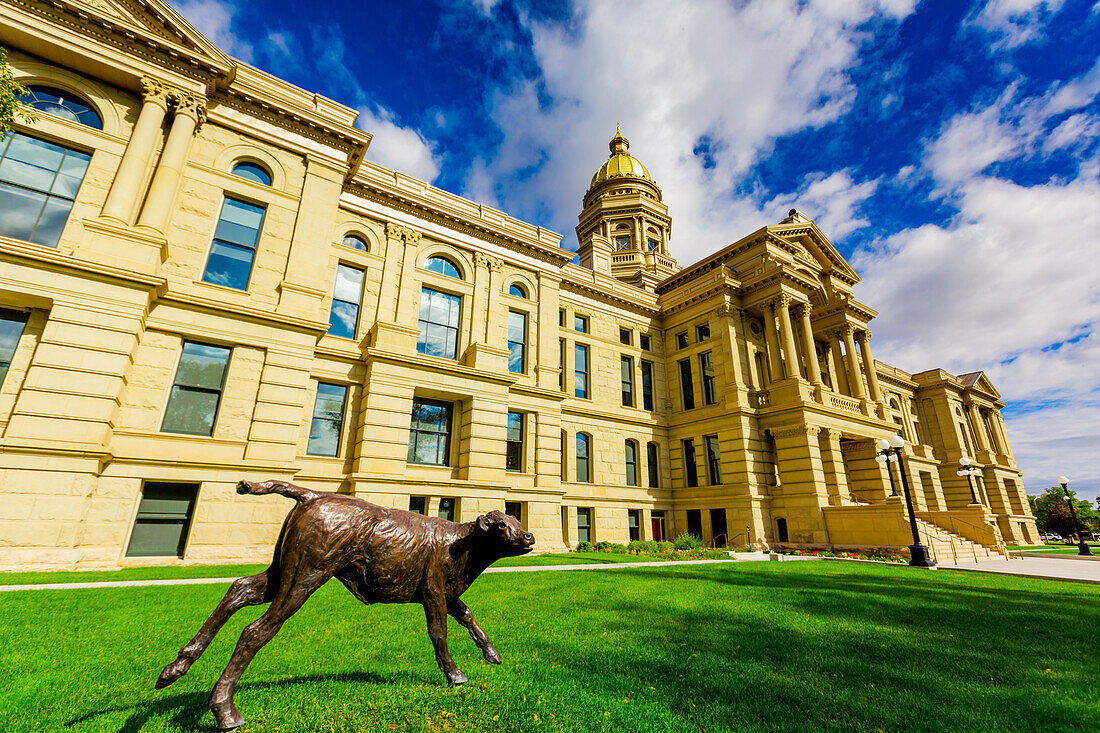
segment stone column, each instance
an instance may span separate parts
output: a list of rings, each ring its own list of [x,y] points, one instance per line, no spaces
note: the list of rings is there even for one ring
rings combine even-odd
[[[729,369],[726,373],[728,388],[727,395],[733,396],[735,404],[744,404],[747,400],[746,383],[742,361],[743,350],[740,343],[740,336],[737,325],[741,323],[741,311],[724,302],[716,311],[720,324],[724,322],[726,327],[724,337],[729,347]]]
[[[986,433],[984,424],[981,418],[980,413],[976,405],[971,402],[965,403],[965,408],[969,416],[973,432],[978,443],[978,448],[989,453],[992,449],[989,437]]]
[[[847,324],[841,328],[840,333],[844,341],[846,352],[846,357],[849,385],[852,396],[858,399],[866,399],[866,393],[856,354],[854,335],[855,329],[852,324]]]
[[[800,376],[799,360],[792,327],[789,310],[792,300],[789,295],[783,294],[776,299],[776,309],[779,316],[780,331],[782,338],[782,343],[785,354],[784,362],[786,369],[786,377],[791,378]]]
[[[171,98],[174,108],[174,117],[168,137],[161,154],[138,224],[164,234],[187,159],[190,146],[195,133],[206,115],[206,98],[200,95],[188,93],[174,92]]]
[[[841,352],[840,342],[836,331],[830,333],[829,347],[827,357],[829,365],[830,375],[833,391],[839,394],[843,393],[850,394],[847,378],[844,368]]]
[[[409,228],[401,227],[398,236],[404,245],[400,252],[402,260],[399,282],[397,284],[395,311],[396,324],[418,331],[418,318],[420,303],[420,287],[415,274],[419,247],[422,237],[420,232]],[[389,236],[390,225],[387,225],[387,236]]]
[[[821,455],[823,467],[825,471],[830,505],[843,505],[851,503],[851,497],[846,470],[840,445],[841,434],[838,430],[830,428],[823,428],[819,434],[821,446]]]
[[[993,421],[995,424],[995,429],[999,430],[1002,439],[1005,455],[1010,461],[1013,460],[1010,444],[1008,440],[1006,428],[1002,416],[999,411],[993,413]]]
[[[874,363],[869,346],[869,340],[871,333],[867,330],[863,330],[859,332],[858,339],[867,379],[870,390],[870,398],[875,402],[879,404],[883,404],[883,396],[880,388]]]
[[[809,373],[809,379],[814,385],[822,386],[821,371],[817,355],[810,318],[812,307],[809,301],[801,304],[799,308],[807,369]]]
[[[764,310],[765,341],[767,353],[768,364],[771,382],[778,382],[783,378],[782,374],[775,320],[775,305],[773,301],[767,304]]]
[[[143,77],[141,81],[143,93],[143,105],[116,173],[102,211],[102,216],[123,223],[127,223],[136,203],[141,197],[140,187],[151,158],[167,112],[169,91],[161,82],[150,77]]]

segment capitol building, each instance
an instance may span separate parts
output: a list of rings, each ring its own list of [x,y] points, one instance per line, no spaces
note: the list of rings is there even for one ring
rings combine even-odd
[[[731,232],[728,244],[688,267],[675,260],[674,217],[662,200],[659,176],[618,129],[578,201],[577,253],[561,247],[562,235],[370,162],[370,134],[354,127],[357,111],[228,57],[160,0],[29,0],[0,3],[0,43],[38,118],[0,141],[0,570],[267,560],[290,503],[278,497],[239,497],[236,481],[276,478],[460,522],[496,508],[517,517],[545,552],[591,541],[664,540],[691,531],[717,547],[899,549],[912,543],[897,465],[876,461],[878,439],[905,437],[904,463],[922,539],[940,560],[1001,553],[1005,543],[1039,541],[1001,415],[1004,404],[984,373],[907,372],[874,359],[871,327],[876,311],[855,297],[860,278],[809,216],[793,210],[751,232]],[[973,481],[957,472],[963,457],[978,469]]]

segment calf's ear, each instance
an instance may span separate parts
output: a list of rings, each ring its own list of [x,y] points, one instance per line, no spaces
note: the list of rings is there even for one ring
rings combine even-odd
[[[490,527],[490,521],[487,515],[482,515],[477,518],[477,528],[482,531],[488,531]]]

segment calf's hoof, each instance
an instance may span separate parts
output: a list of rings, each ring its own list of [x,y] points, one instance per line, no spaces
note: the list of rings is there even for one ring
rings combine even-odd
[[[490,644],[486,644],[486,646],[482,649],[484,658],[488,662],[492,664],[498,665],[502,663],[500,655],[494,647]]]
[[[232,703],[213,703],[209,706],[214,715],[218,728],[223,731],[233,730],[243,725],[246,721]]]
[[[186,674],[191,665],[191,661],[181,658],[176,658],[178,659],[167,665],[160,674],[155,686],[156,689],[162,689],[170,685]]]
[[[468,680],[464,673],[460,670],[456,670],[452,673],[447,673],[448,682],[453,686],[458,687],[467,682]]]

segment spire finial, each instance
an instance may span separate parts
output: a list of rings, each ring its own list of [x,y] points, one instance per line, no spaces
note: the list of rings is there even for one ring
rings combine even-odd
[[[629,140],[624,137],[621,132],[621,125],[617,122],[615,137],[610,141],[609,146],[611,156],[627,154],[629,146]]]

